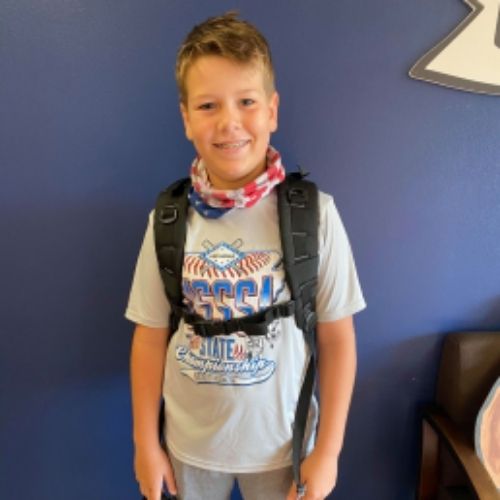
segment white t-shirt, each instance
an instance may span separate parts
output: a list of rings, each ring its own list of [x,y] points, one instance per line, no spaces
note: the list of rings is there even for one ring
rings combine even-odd
[[[266,337],[248,337],[241,332],[204,339],[194,335],[191,328],[182,322],[169,343],[163,388],[166,405],[166,438],[169,451],[180,461],[201,468],[226,472],[257,472],[285,467],[292,463],[291,441],[296,405],[307,366],[308,352],[302,333],[296,326],[293,316],[273,322]],[[183,287],[186,304],[205,318],[217,320],[243,316],[290,299],[283,268],[276,193],[272,193],[250,208],[234,209],[217,219],[206,219],[190,208],[188,212],[183,277]],[[317,313],[319,322],[333,321],[352,315],[365,307],[346,233],[330,196],[320,192],[319,262]],[[126,316],[130,321],[152,327],[167,327],[170,308],[164,293],[154,246],[153,218],[151,214],[136,268]],[[306,450],[311,451],[317,419],[317,402],[313,400],[306,435]]]

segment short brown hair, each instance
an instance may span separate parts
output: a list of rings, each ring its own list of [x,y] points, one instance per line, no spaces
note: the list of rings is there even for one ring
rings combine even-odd
[[[271,93],[274,89],[274,73],[269,46],[263,35],[251,23],[238,19],[237,11],[230,11],[223,15],[209,18],[192,29],[179,49],[176,62],[176,79],[182,104],[187,102],[187,92],[185,83],[187,73],[190,67],[199,57],[207,55],[217,55],[241,63],[252,63],[256,62],[262,64],[264,75],[264,83],[267,91]]]

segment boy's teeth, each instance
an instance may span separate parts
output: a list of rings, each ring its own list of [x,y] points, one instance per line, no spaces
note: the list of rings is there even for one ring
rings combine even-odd
[[[241,147],[246,144],[247,141],[246,140],[242,140],[242,141],[227,143],[220,143],[215,145],[218,147],[224,149],[235,149]]]

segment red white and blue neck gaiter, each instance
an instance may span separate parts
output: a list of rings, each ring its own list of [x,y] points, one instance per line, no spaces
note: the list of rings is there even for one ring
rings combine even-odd
[[[267,166],[265,171],[258,177],[243,187],[233,190],[214,189],[209,180],[207,172],[202,160],[198,157],[193,161],[190,174],[192,185],[188,195],[191,206],[205,218],[218,218],[234,208],[247,208],[253,206],[261,199],[271,192],[271,190],[285,178],[285,169],[281,162],[281,157],[278,151],[269,145],[266,155]]]

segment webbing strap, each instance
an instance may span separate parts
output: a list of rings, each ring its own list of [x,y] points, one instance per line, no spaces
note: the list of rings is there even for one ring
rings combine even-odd
[[[240,318],[235,318],[225,321],[212,321],[204,320],[200,315],[186,313],[184,310],[179,311],[185,322],[192,326],[196,334],[202,337],[208,337],[221,334],[228,335],[235,332],[242,331],[251,336],[262,335],[267,335],[268,331],[268,326],[275,320],[280,318],[292,316],[295,311],[295,304],[293,300],[288,302],[272,306],[258,313]]]
[[[297,405],[292,436],[292,447],[293,471],[295,483],[298,488],[301,483],[300,466],[302,458],[302,451],[304,440],[308,414],[309,414],[310,403],[314,388],[316,366],[314,356],[310,356],[308,366],[299,397]]]

